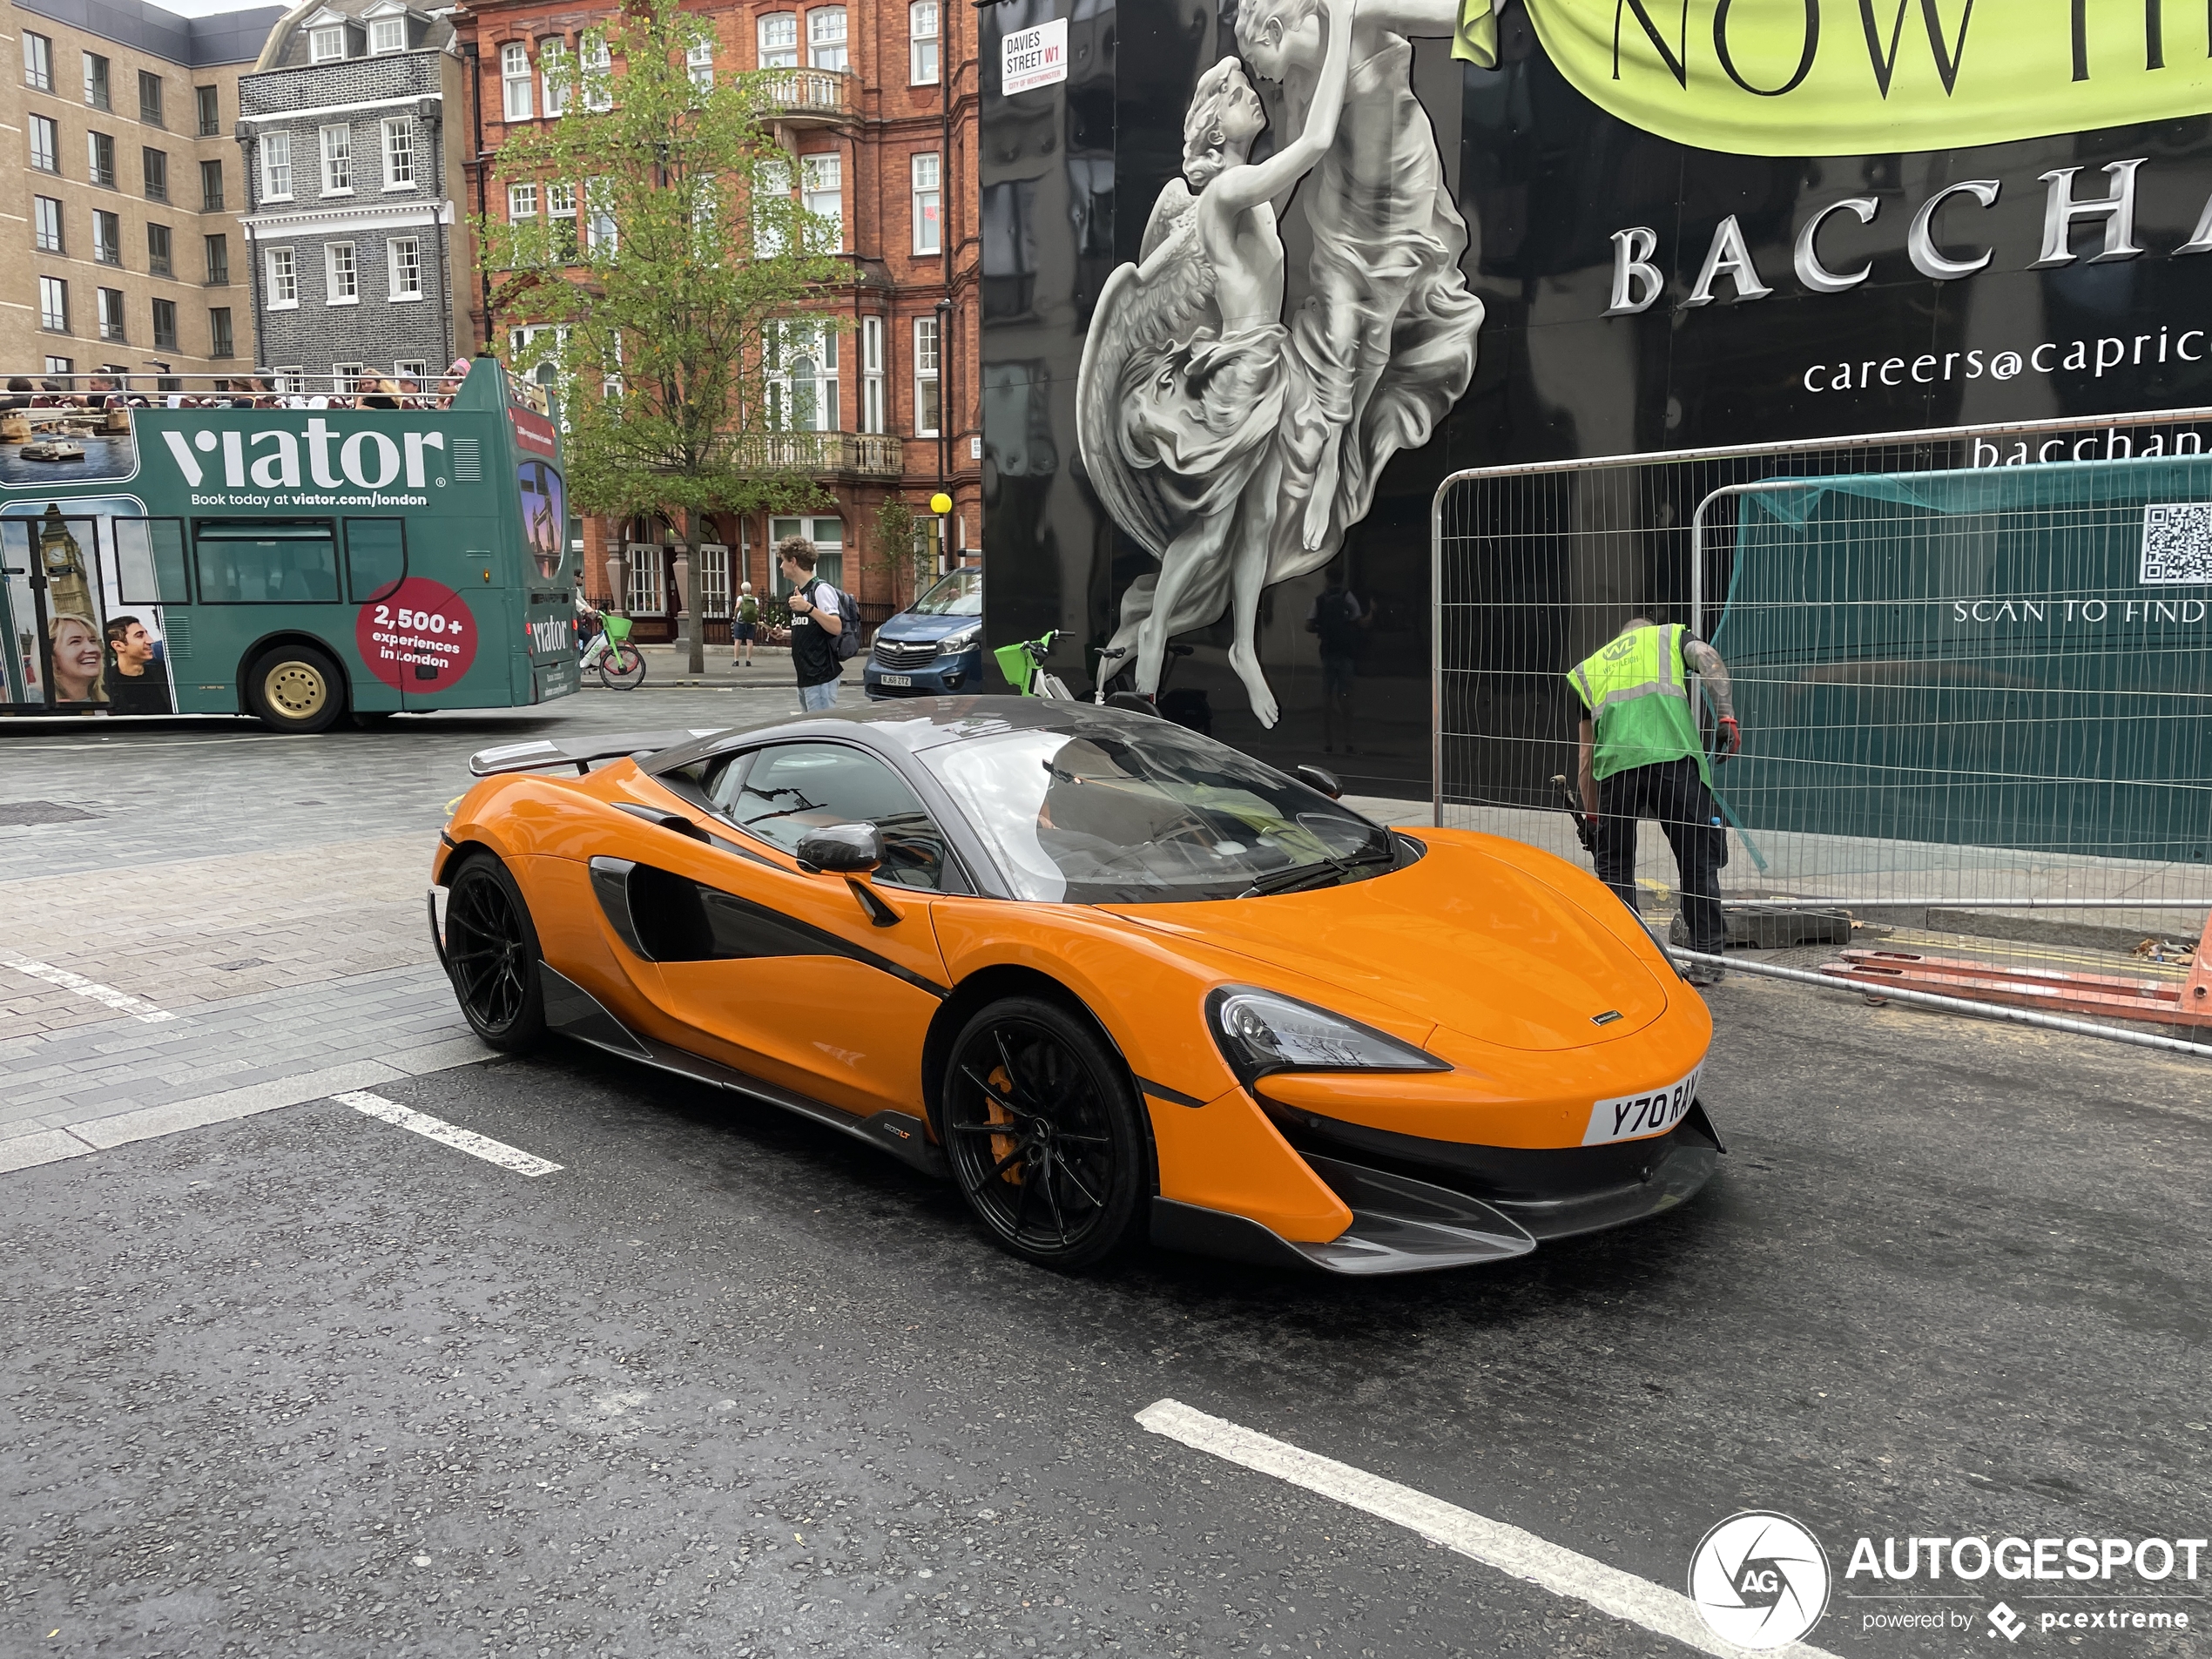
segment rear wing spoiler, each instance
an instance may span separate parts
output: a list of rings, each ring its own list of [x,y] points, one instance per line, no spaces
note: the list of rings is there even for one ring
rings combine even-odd
[[[659,731],[579,736],[560,741],[539,740],[501,745],[477,752],[469,758],[469,768],[473,776],[482,777],[557,766],[574,765],[580,774],[588,772],[594,762],[652,753],[715,734],[717,729],[667,729]]]

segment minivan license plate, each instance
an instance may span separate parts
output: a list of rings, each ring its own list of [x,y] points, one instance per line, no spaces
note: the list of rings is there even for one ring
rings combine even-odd
[[[911,676],[888,673],[883,673],[879,676],[880,684],[890,686],[910,688],[914,684]]]

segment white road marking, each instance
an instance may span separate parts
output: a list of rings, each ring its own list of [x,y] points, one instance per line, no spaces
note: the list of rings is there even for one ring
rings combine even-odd
[[[0,965],[92,1000],[149,1023],[172,1021],[177,1015],[151,1002],[44,963],[0,952]]]
[[[1719,1659],[1740,1659],[1750,1651],[1720,1639],[1707,1627],[1689,1598],[1538,1537],[1362,1470],[1312,1453],[1170,1399],[1158,1401],[1136,1415],[1142,1426],[1198,1450],[1292,1484],[1408,1528],[1444,1547],[1556,1595],[1575,1599]],[[1796,1643],[1768,1651],[1782,1659],[1835,1659],[1823,1650]]]
[[[529,1177],[536,1177],[560,1170],[563,1166],[522,1151],[506,1144],[398,1104],[372,1092],[363,1090],[338,1094],[331,1097],[366,1114]]]

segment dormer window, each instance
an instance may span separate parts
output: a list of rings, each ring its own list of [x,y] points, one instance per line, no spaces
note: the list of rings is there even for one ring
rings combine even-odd
[[[311,30],[309,38],[311,64],[343,61],[347,56],[346,28],[343,23],[316,27]]]
[[[368,24],[369,52],[374,55],[402,51],[407,49],[407,29],[404,16],[373,18]]]

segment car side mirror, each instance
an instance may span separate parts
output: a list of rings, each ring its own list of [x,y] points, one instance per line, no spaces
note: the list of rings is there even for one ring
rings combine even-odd
[[[808,873],[826,873],[863,877],[872,874],[884,861],[886,854],[881,833],[873,823],[850,823],[811,830],[799,840],[795,857]]]
[[[1341,783],[1332,773],[1322,768],[1310,765],[1300,765],[1294,768],[1294,777],[1333,800],[1340,799],[1343,792]]]

